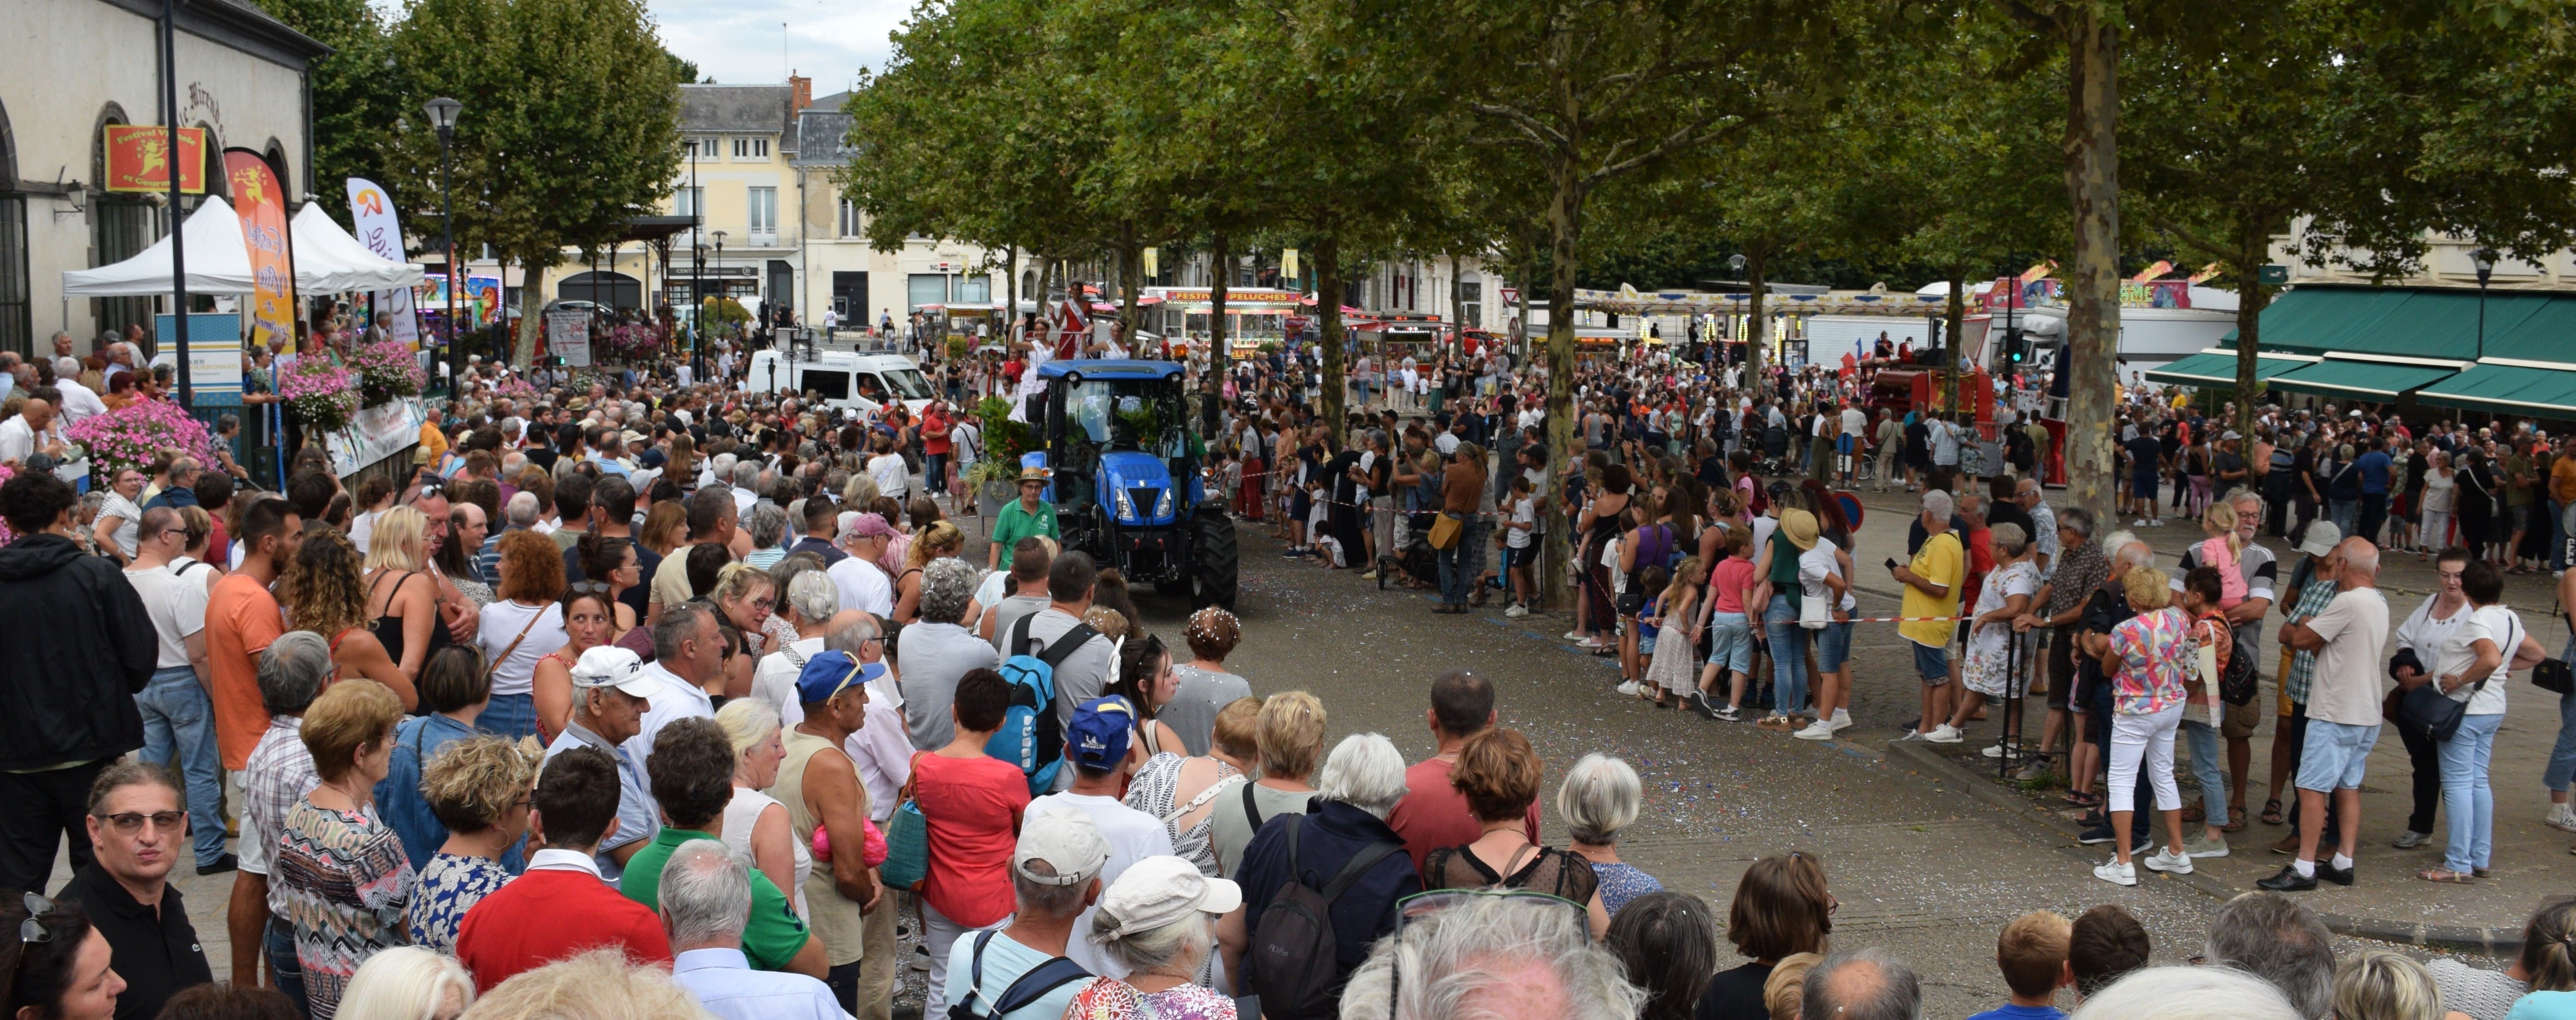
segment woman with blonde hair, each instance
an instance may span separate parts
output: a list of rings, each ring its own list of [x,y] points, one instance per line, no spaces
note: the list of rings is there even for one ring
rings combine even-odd
[[[2421,963],[2397,953],[2371,949],[2342,959],[2332,982],[2334,1020],[2443,1020],[2444,1016],[2465,1017],[2445,1010],[2434,980]]]
[[[675,982],[668,967],[630,962],[619,949],[599,949],[517,974],[482,996],[463,1015],[463,1020],[707,1020],[710,1016],[694,995]]]
[[[904,566],[895,579],[896,601],[893,611],[893,622],[907,625],[918,620],[923,568],[934,559],[957,556],[963,551],[963,532],[952,522],[939,520],[922,527],[913,537],[906,552]]]
[[[418,863],[418,885],[406,912],[406,927],[412,944],[452,954],[462,920],[476,903],[512,879],[517,862],[511,851],[529,831],[532,789],[537,775],[536,750],[489,734],[458,738],[436,752],[419,774],[416,796],[425,801],[446,831],[446,839]]]
[[[364,581],[374,634],[406,677],[416,681],[422,664],[434,650],[450,643],[450,636],[437,611],[437,581],[435,575],[423,578],[428,569],[426,515],[411,506],[397,506],[378,513],[366,555]]]
[[[800,919],[809,917],[805,886],[814,866],[810,849],[794,837],[788,810],[783,804],[762,791],[776,784],[785,753],[778,709],[759,697],[731,699],[714,717],[724,730],[736,754],[732,799],[723,810],[721,840],[748,860],[779,889],[788,891]]]
[[[417,705],[417,691],[412,678],[403,672],[374,633],[357,552],[344,535],[334,530],[318,529],[307,534],[278,582],[279,601],[285,605],[289,629],[310,631],[326,638],[339,676],[361,676],[381,684],[394,693],[406,711]]]
[[[724,564],[706,598],[719,610],[720,622],[737,635],[736,655],[726,668],[733,676],[726,682],[728,691],[748,691],[758,659],[774,650],[779,643],[797,639],[792,625],[775,616],[778,587],[769,573],[745,562]]]
[[[2113,714],[2108,769],[2111,832],[2130,833],[2136,786],[2142,779],[2151,785],[2169,837],[2165,849],[2144,861],[2149,870],[2189,874],[2194,868],[2183,848],[2180,795],[2174,776],[2174,740],[2184,709],[2195,658],[2190,617],[2172,604],[2168,574],[2151,566],[2132,569],[2121,579],[2129,606],[2137,615],[2113,628],[2099,661],[2112,683]],[[2137,881],[2127,839],[2114,839],[2114,859],[2093,869],[2097,879],[2132,887]]]
[[[636,537],[638,542],[661,557],[669,557],[685,535],[686,515],[684,503],[676,498],[653,503],[647,513],[645,523],[637,530]]]
[[[437,950],[416,946],[396,946],[377,953],[358,968],[342,997],[337,1015],[345,1020],[456,1020],[475,1000],[473,981],[459,962]]]

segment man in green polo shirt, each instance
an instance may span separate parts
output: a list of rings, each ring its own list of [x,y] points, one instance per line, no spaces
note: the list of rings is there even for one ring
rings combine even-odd
[[[673,721],[660,730],[646,765],[665,823],[658,836],[628,860],[618,887],[629,898],[658,912],[658,888],[662,870],[675,848],[695,840],[721,840],[724,811],[734,794],[732,781],[737,756],[724,730],[710,718],[686,718]],[[828,970],[822,940],[812,938],[790,901],[757,866],[751,870],[752,913],[742,935],[742,949],[754,969],[794,972],[822,980]]]
[[[1048,478],[1045,468],[1025,468],[1019,479],[1019,499],[1005,505],[996,516],[988,549],[988,569],[1007,570],[1011,567],[1015,545],[1024,537],[1039,536],[1060,540],[1056,508],[1043,500]]]

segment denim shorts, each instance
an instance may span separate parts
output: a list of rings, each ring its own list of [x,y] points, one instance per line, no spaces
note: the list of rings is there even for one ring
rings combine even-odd
[[[1708,624],[1711,646],[1708,662],[1742,673],[1750,673],[1754,641],[1750,622],[1744,613],[1713,612]]]
[[[1817,668],[1820,672],[1836,672],[1850,659],[1850,647],[1853,623],[1837,621],[1816,632],[1815,643]]]
[[[2380,735],[2382,724],[2362,726],[2336,723],[2309,718],[2296,777],[2298,789],[2322,792],[2359,788],[2365,775],[2368,756]]]
[[[1919,676],[1926,686],[1939,687],[1949,682],[1947,646],[1928,646],[1908,639],[1908,643],[1912,646],[1914,663]]]

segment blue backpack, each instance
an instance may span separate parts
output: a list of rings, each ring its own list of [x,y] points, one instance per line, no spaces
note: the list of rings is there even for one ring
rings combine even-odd
[[[1053,670],[1098,633],[1087,624],[1077,624],[1044,650],[1034,650],[1029,632],[1034,613],[1015,622],[1007,647],[1014,651],[996,670],[1012,691],[1001,725],[983,749],[989,757],[1017,765],[1028,779],[1032,797],[1051,793],[1062,762],[1064,739],[1061,721],[1053,707],[1057,692]]]

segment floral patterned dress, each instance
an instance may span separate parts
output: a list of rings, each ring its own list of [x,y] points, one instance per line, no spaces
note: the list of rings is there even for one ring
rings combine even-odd
[[[1200,984],[1184,984],[1161,992],[1141,993],[1123,981],[1111,978],[1096,978],[1076,994],[1066,1013],[1066,1020],[1236,1020],[1237,1013],[1234,1000]]]
[[[453,955],[460,924],[466,912],[484,897],[502,888],[513,876],[492,859],[443,853],[434,854],[419,873],[416,887],[406,909],[406,929],[412,944]]]
[[[405,912],[416,879],[397,834],[380,820],[371,805],[355,813],[316,807],[309,798],[301,799],[287,813],[270,872],[302,969],[311,1020],[331,1020],[349,980],[361,964],[379,950],[406,943]]]

